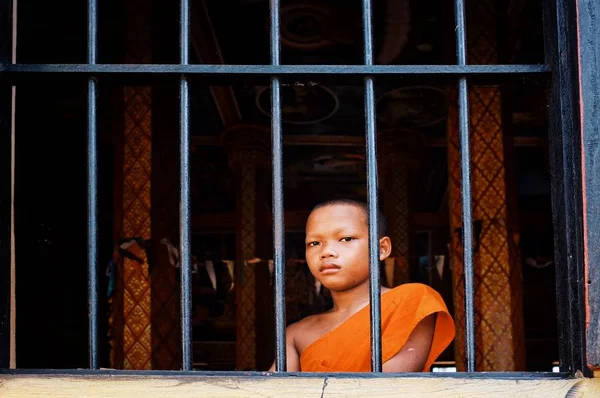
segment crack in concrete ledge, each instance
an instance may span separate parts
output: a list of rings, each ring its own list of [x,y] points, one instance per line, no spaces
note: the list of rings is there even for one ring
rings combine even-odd
[[[328,385],[328,377],[326,377],[325,376],[323,385],[322,387],[321,398],[325,397],[324,396],[325,389]]]

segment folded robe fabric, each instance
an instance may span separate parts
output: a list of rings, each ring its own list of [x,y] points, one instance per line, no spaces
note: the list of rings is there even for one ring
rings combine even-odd
[[[381,299],[382,340],[382,358],[383,364],[396,355],[404,345],[419,322],[429,315],[437,314],[434,334],[428,358],[422,371],[429,371],[431,365],[456,336],[454,323],[441,296],[427,285],[415,283],[401,285],[382,294]],[[336,328],[320,337],[303,351],[300,358],[302,372],[371,372],[370,351],[370,305],[367,305]]]

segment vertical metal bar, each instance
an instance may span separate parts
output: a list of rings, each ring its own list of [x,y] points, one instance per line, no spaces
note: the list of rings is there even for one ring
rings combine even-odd
[[[280,81],[278,77],[273,77],[271,81],[272,135],[272,187],[274,254],[274,265],[275,281],[274,286],[275,308],[275,345],[276,349],[275,368],[279,373],[287,370],[286,355],[286,341],[285,286],[285,236],[283,190],[283,145],[281,119]],[[280,65],[280,43],[279,0],[270,0],[270,9],[271,24],[270,29],[270,41],[271,65]]]
[[[12,148],[13,144],[11,118],[13,110],[12,105],[12,87],[4,82],[0,82],[0,368],[8,368],[14,360],[11,356],[11,284],[12,280],[11,271],[12,250],[11,239],[13,232],[11,221],[12,205],[12,174],[13,158]],[[0,64],[10,64],[12,60],[13,26],[13,0],[0,0]]]
[[[188,82],[186,76],[182,75],[180,79],[180,179],[180,253],[181,267],[180,271],[181,291],[181,322],[182,344],[182,370],[188,370],[192,369],[191,308],[191,278],[192,274],[191,261],[190,220],[190,181],[189,148],[189,99]],[[188,64],[189,54],[189,0],[181,0],[180,7],[180,62],[183,66]]]
[[[381,318],[381,305],[379,257],[378,198],[377,142],[376,135],[374,82],[373,77],[365,77],[365,119],[366,141],[367,185],[368,190],[369,228],[369,250],[370,284],[371,362],[372,372],[382,372]],[[368,66],[373,65],[372,18],[371,0],[363,0],[362,4],[364,45],[364,63]]]
[[[97,248],[97,137],[96,104],[97,82],[95,78],[91,76],[88,80],[88,160],[87,168],[88,174],[88,289],[89,311],[89,368],[98,370],[98,313]],[[88,64],[95,64],[97,55],[97,0],[88,0],[88,41],[87,46],[88,54],[87,58]]]
[[[11,154],[10,158],[11,164],[11,181],[10,234],[10,254],[11,258],[10,281],[10,350],[9,356],[10,360],[10,369],[16,369],[16,278],[15,238],[14,228],[15,224],[14,214],[15,214],[14,200],[15,188],[15,164],[16,134],[16,87],[12,86],[11,111],[11,135],[10,133]],[[16,41],[17,33],[17,0],[12,0],[12,31],[10,36],[12,49],[12,55],[11,60],[13,64],[17,63]],[[4,11],[1,5],[0,10]],[[2,59],[3,55],[0,55],[0,59]]]
[[[11,135],[10,133],[11,153],[10,157],[11,165],[11,178],[10,229],[10,253],[11,259],[10,268],[10,317],[10,369],[16,369],[16,276],[15,238],[15,216],[14,218],[15,210],[14,204],[15,190],[15,171],[16,127],[16,88],[14,85],[12,88],[11,104],[12,108],[11,117]],[[13,45],[12,64],[16,63],[16,4],[17,0],[13,0]]]
[[[465,307],[466,336],[465,347],[467,372],[475,372],[475,340],[474,317],[474,292],[473,241],[471,202],[470,139],[470,130],[468,88],[466,77],[459,77],[458,88],[458,112],[460,147],[462,208],[463,258],[464,265]],[[466,50],[466,29],[464,0],[455,0],[456,48],[458,65],[466,65],[467,61]]]

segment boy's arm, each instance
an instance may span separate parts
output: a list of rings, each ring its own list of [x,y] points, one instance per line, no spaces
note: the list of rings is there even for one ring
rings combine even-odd
[[[425,318],[415,327],[406,343],[395,356],[383,364],[383,372],[421,372],[428,358],[433,338],[435,328],[436,314],[431,314]]]
[[[297,324],[292,324],[286,328],[286,352],[287,372],[300,372],[300,366],[299,355],[296,348],[294,340],[294,334]],[[275,364],[274,362],[269,371],[271,372],[275,372]]]

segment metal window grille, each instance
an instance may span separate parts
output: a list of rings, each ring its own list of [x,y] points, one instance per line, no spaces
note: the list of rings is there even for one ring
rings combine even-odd
[[[381,335],[381,319],[377,229],[378,222],[377,161],[374,78],[425,77],[457,82],[458,90],[458,107],[460,138],[461,188],[463,202],[462,225],[472,225],[468,87],[471,80],[493,81],[531,76],[550,79],[553,86],[554,135],[560,135],[573,113],[557,88],[564,76],[555,70],[569,70],[568,62],[554,55],[557,47],[563,46],[568,25],[569,11],[561,0],[545,2],[547,65],[468,65],[466,54],[466,29],[464,0],[454,0],[457,61],[455,65],[423,65],[381,66],[373,64],[372,11],[370,0],[362,0],[364,59],[363,65],[280,65],[279,0],[270,0],[270,65],[189,65],[189,0],[180,0],[179,65],[147,65],[97,64],[97,0],[88,0],[87,65],[12,65],[3,61],[0,72],[11,84],[18,84],[20,79],[51,76],[56,74],[81,76],[87,79],[88,95],[88,153],[87,162],[88,184],[88,281],[89,303],[89,369],[99,369],[98,359],[97,226],[97,170],[96,95],[98,79],[107,78],[133,79],[179,78],[180,140],[180,222],[182,369],[187,372],[192,369],[191,320],[191,286],[190,223],[189,100],[188,77],[201,76],[213,82],[237,78],[270,80],[272,99],[272,194],[275,278],[276,368],[278,372],[286,371],[284,254],[283,151],[280,86],[282,78],[364,80],[364,107],[369,220],[371,356],[372,372],[382,372]],[[468,372],[475,371],[475,346],[472,229],[462,228],[465,281],[466,363]],[[580,348],[561,348],[562,371],[581,368],[583,354]],[[559,225],[572,223],[577,214],[570,213]],[[569,335],[580,336],[577,326],[570,326]],[[8,27],[10,20],[4,14],[2,22]],[[563,244],[559,250],[567,251]]]

